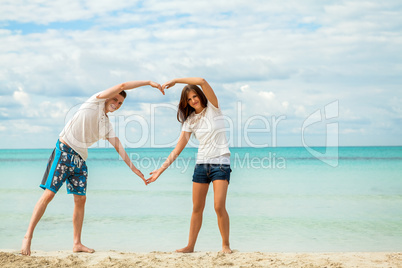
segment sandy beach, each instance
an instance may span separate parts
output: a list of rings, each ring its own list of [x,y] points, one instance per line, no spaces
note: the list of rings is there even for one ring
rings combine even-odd
[[[232,254],[224,254],[216,252],[197,252],[189,254],[182,254],[171,252],[161,252],[139,253],[110,251],[104,252],[95,252],[94,254],[76,253],[69,251],[55,251],[51,252],[39,251],[33,251],[30,257],[20,255],[18,251],[12,250],[0,250],[0,267],[20,268],[21,267],[94,267],[98,268],[105,267],[402,267],[402,253],[398,252],[358,252],[336,253],[273,253],[251,252],[238,252],[236,251]]]

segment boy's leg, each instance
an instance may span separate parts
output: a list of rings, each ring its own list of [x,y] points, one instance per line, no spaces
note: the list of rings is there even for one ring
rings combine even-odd
[[[81,235],[84,217],[85,208],[86,196],[84,195],[78,195],[74,194],[74,201],[75,205],[73,215],[74,240],[73,251],[74,252],[85,252],[92,253],[96,251],[85,246],[81,243]]]
[[[34,230],[37,224],[43,215],[47,207],[47,206],[54,197],[55,193],[47,189],[46,189],[41,197],[38,201],[34,209],[29,225],[28,229],[24,237],[21,250],[21,254],[24,255],[28,255],[28,257],[31,253],[30,248]]]

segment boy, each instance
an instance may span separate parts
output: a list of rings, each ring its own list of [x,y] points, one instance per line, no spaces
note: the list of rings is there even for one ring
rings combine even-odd
[[[85,246],[81,242],[81,234],[84,216],[84,211],[86,199],[87,169],[85,161],[86,161],[88,154],[87,148],[96,142],[101,139],[107,139],[113,146],[129,168],[147,184],[143,174],[131,162],[118,137],[116,137],[107,115],[109,112],[113,112],[119,109],[123,103],[127,93],[123,90],[128,90],[147,85],[157,88],[164,94],[163,90],[159,84],[151,81],[132,81],[117,85],[94,95],[83,104],[73,117],[66,125],[60,134],[54,150],[49,160],[47,168],[40,187],[45,190],[34,209],[27,232],[23,240],[21,251],[22,255],[31,255],[30,248],[34,230],[37,224],[45,212],[47,206],[65,181],[67,186],[67,192],[74,195],[74,201],[75,205],[73,215],[74,241],[73,252],[84,252],[93,253],[94,250]]]

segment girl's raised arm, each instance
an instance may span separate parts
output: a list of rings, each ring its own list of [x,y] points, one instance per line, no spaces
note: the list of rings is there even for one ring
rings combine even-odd
[[[188,84],[193,85],[197,85],[201,87],[203,91],[209,102],[211,102],[214,106],[218,108],[218,100],[212,88],[209,84],[204,78],[196,77],[190,77],[188,78],[176,78],[170,81],[163,84],[162,86],[162,90],[169,88],[173,86],[177,83]]]

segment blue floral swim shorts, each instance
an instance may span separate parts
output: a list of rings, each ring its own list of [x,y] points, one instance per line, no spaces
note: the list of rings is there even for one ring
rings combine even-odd
[[[82,195],[86,195],[87,177],[87,167],[85,162],[80,155],[67,145],[62,143],[58,140],[56,144],[56,147],[53,151],[48,161],[48,165],[41,183],[40,186],[43,189],[48,189],[55,193],[59,190],[63,183],[66,181],[67,193],[71,194]]]

